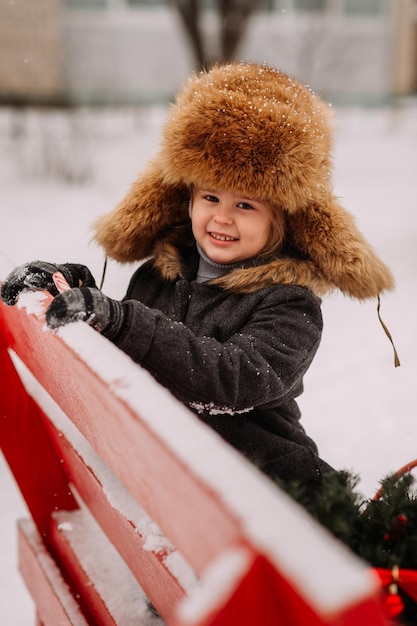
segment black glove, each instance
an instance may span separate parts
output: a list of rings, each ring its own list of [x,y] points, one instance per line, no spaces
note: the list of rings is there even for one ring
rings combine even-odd
[[[7,277],[1,287],[1,299],[8,305],[14,305],[22,290],[46,290],[54,296],[58,295],[58,290],[55,285],[53,279],[53,274],[60,271],[70,286],[71,287],[78,287],[82,285],[88,287],[96,287],[95,281],[90,271],[86,266],[79,264],[65,264],[59,265],[41,261],[36,261],[16,267]]]
[[[125,304],[107,297],[97,288],[82,287],[68,290],[56,296],[49,306],[46,312],[46,324],[51,329],[56,329],[66,324],[80,320],[84,321],[109,339],[115,341],[123,329],[127,317]]]

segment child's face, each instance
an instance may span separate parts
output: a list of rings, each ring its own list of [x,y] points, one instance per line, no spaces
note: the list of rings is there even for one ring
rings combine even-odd
[[[223,191],[197,189],[193,189],[191,218],[194,237],[206,255],[215,263],[228,264],[245,260],[257,255],[267,244],[271,230],[271,208],[267,202],[250,198],[243,194]]]

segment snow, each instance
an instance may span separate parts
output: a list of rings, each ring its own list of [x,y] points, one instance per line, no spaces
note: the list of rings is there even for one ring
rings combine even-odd
[[[347,552],[340,544],[330,543],[324,532],[318,534],[307,513],[303,514],[287,496],[278,497],[275,487],[252,466],[246,463],[237,452],[218,447],[218,435],[209,430],[181,405],[144,370],[134,365],[128,356],[117,350],[85,324],[70,324],[59,330],[60,337],[106,382],[106,386],[134,409],[139,407],[141,419],[163,441],[167,441],[183,463],[187,463],[191,474],[201,477],[201,481],[226,504],[240,521],[251,543],[286,572],[287,576],[313,606],[324,612],[333,613],[340,607],[369,594],[376,584],[373,576],[357,562],[339,558]],[[63,431],[99,478],[109,502],[131,520],[142,535],[149,535],[144,548],[163,553],[170,548],[153,523],[149,523],[142,511],[87,443],[66,420],[60,425],[62,414],[57,416],[55,407],[49,410],[37,381],[27,381],[27,373],[22,369],[23,379],[27,388],[44,410]],[[291,541],[276,543],[277,519],[282,528],[291,528],[292,536],[297,538],[298,551],[294,552]],[[181,578],[189,578],[189,570],[184,562],[179,562]],[[90,434],[99,448],[103,445],[98,431]],[[155,404],[160,410],[155,412]]]
[[[23,292],[19,297],[16,306],[26,310],[28,314],[32,314],[39,317],[42,313],[45,307],[44,302],[48,299],[48,295],[42,292],[31,293],[29,292]]]
[[[392,348],[378,321],[375,301],[360,304],[335,293],[323,302],[325,325],[323,341],[318,354],[305,379],[305,392],[300,401],[305,429],[318,443],[322,457],[336,467],[349,469],[361,474],[360,488],[368,497],[374,493],[381,478],[417,456],[416,445],[417,424],[412,409],[412,396],[417,368],[416,297],[415,282],[416,260],[416,208],[417,104],[406,101],[394,108],[335,110],[335,191],[344,206],[355,215],[358,225],[393,271],[397,282],[397,291],[382,298],[381,315],[391,332],[401,360],[401,368],[394,369]],[[99,281],[103,266],[103,254],[91,241],[91,223],[100,215],[112,209],[123,195],[144,163],[156,150],[165,109],[152,108],[140,110],[80,112],[76,133],[70,134],[71,123],[63,111],[52,114],[2,109],[0,113],[0,159],[1,213],[0,250],[10,258],[10,267],[38,258],[49,261],[86,263]],[[0,522],[2,565],[0,572],[0,601],[4,623],[20,626],[33,622],[33,606],[17,572],[15,519],[27,514],[3,460],[0,465],[2,503]],[[122,297],[133,269],[109,262],[103,290],[113,297]]]
[[[47,579],[56,596],[59,597],[63,612],[71,621],[74,626],[88,626],[86,620],[81,611],[59,569],[42,542],[33,521],[29,519],[20,520],[20,531],[26,536],[26,541],[29,542],[33,551],[37,556],[37,561],[43,576]],[[59,619],[59,623],[64,623],[62,619]]]
[[[163,440],[191,467],[191,473],[201,478],[211,491],[217,493],[240,521],[251,543],[286,572],[287,576],[306,598],[321,611],[333,614],[341,605],[347,605],[361,597],[365,597],[376,587],[376,578],[358,562],[339,558],[348,552],[340,544],[330,543],[324,531],[318,533],[309,516],[301,512],[287,496],[278,497],[275,487],[252,466],[246,463],[239,454],[218,446],[218,436],[199,422],[151,378],[148,373],[133,365],[128,357],[112,346],[86,325],[70,325],[60,335],[80,354],[84,345],[86,360],[115,393],[134,407],[140,407],[141,420]],[[144,548],[159,553],[169,552],[170,547],[155,525],[146,515],[71,423],[65,417],[25,368],[14,359],[28,391],[62,431],[97,476],[111,505],[124,514],[134,525],[142,536],[148,536]],[[277,542],[277,519],[281,528],[292,528],[292,537],[297,537],[297,552],[294,551],[291,541]],[[217,585],[212,586],[213,576],[208,570],[201,611],[216,594]],[[174,564],[174,573],[182,579],[190,579],[190,569],[177,553]],[[113,365],[113,369],[124,382],[123,386],[113,384],[114,373],[107,368],[110,361]],[[220,556],[218,568],[224,569],[229,561]],[[194,608],[200,604],[199,595],[190,602]],[[111,605],[118,605],[110,593],[109,600]],[[157,414],[154,409],[155,403],[161,409]],[[228,582],[234,586],[235,577]],[[99,433],[95,433],[94,439],[99,439]],[[241,573],[241,568],[234,575]],[[195,582],[191,580],[192,589]]]
[[[213,607],[221,606],[236,588],[236,582],[242,578],[242,573],[249,570],[251,563],[251,553],[243,547],[235,547],[227,550],[206,569],[204,589],[196,589],[192,597],[185,602],[182,602],[179,607],[179,615],[181,620],[185,623],[195,624],[203,620],[206,615],[213,611]]]
[[[159,554],[166,567],[185,589],[190,589],[196,585],[196,576],[182,556],[169,541],[156,524],[130,494],[126,488],[109,468],[84,437],[16,355],[10,350],[10,355],[27,391],[35,400],[59,431],[63,434],[97,478],[110,505],[129,521],[144,542],[143,549]],[[113,385],[111,374],[104,365],[111,360],[118,377],[124,378],[124,386],[128,385],[131,363],[130,359],[120,352],[118,352],[109,359],[96,360],[96,371],[101,371],[102,377],[108,379],[110,389]],[[86,325],[78,323],[60,331],[63,336],[72,328],[77,328],[68,335],[79,341],[79,345],[90,346],[90,350],[85,352],[90,355],[99,352],[94,340],[102,341],[101,337]],[[149,384],[156,384],[147,372],[141,372],[150,381],[144,384],[149,392]],[[114,351],[112,346],[106,342],[106,348]],[[134,398],[135,402],[141,394],[136,392]],[[37,296],[37,294],[30,294],[28,298]],[[84,515],[88,517],[88,511],[84,511]],[[87,341],[90,334],[91,342]]]
[[[138,622],[143,626],[163,626],[164,622],[149,610],[145,595],[118,552],[107,540],[94,518],[89,513],[87,508],[75,511],[58,512],[55,516],[59,529],[77,555],[90,580],[95,581],[96,587],[100,595],[103,599],[116,624],[122,624],[126,626],[137,626]],[[94,550],[91,549],[94,544]]]

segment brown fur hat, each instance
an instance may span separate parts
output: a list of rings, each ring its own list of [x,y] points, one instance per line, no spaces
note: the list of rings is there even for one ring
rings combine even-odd
[[[287,249],[296,250],[296,255],[278,256],[260,266],[234,271],[216,282],[226,288],[246,292],[268,285],[281,283],[305,285],[320,295],[333,288],[360,299],[372,297],[394,286],[393,276],[356,227],[353,218],[341,207],[333,194],[331,178],[331,153],[332,143],[331,110],[321,99],[295,80],[270,67],[241,63],[217,66],[190,78],[177,97],[164,128],[161,149],[113,212],[99,220],[96,225],[96,238],[110,257],[122,262],[133,262],[153,254],[163,277],[174,279],[180,272],[179,247],[185,243],[182,225],[189,221],[187,207],[191,185],[210,189],[240,192],[264,200],[285,211],[287,223]]]

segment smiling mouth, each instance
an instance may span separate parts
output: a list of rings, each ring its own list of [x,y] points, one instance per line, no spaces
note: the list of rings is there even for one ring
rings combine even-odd
[[[216,240],[221,241],[235,241],[238,239],[237,238],[230,236],[218,234],[219,233],[209,232],[210,236]]]

